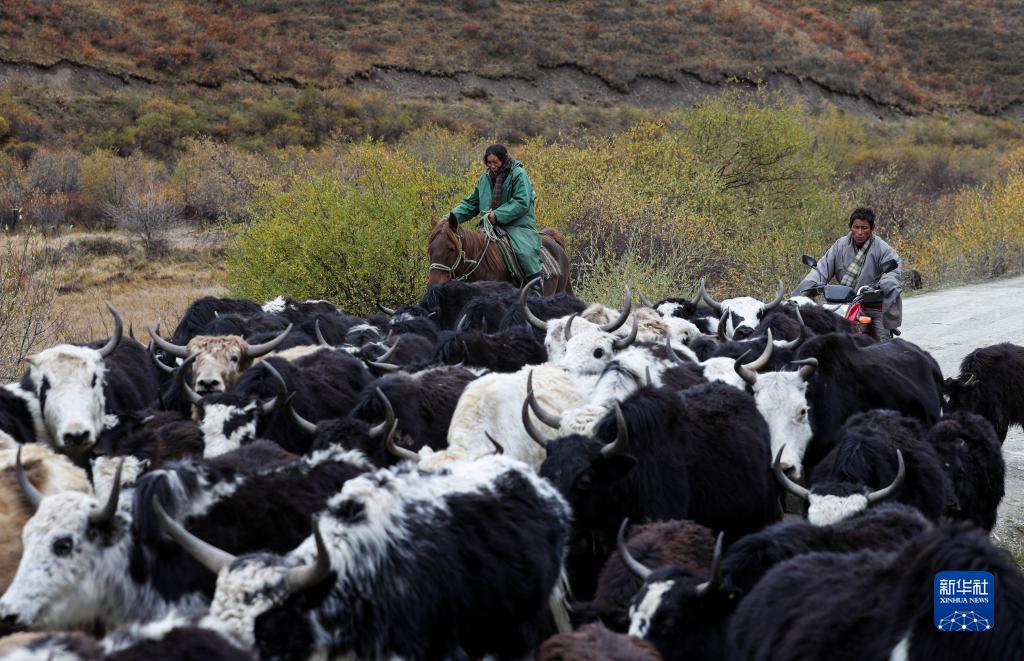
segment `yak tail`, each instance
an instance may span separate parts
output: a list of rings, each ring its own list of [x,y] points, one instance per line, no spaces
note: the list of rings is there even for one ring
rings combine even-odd
[[[558,633],[567,633],[573,630],[570,618],[568,601],[571,597],[571,592],[566,571],[563,566],[560,572],[559,577],[549,598],[549,608]]]

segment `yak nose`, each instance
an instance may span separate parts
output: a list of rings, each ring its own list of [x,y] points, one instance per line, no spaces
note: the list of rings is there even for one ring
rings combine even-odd
[[[197,381],[197,392],[204,393],[217,391],[221,389],[221,383],[219,379],[201,379]]]
[[[749,338],[752,335],[753,331],[750,327],[741,327],[734,330],[733,335],[733,340],[741,340]]]
[[[77,432],[65,432],[63,435],[63,440],[66,447],[79,447],[86,446],[91,444],[91,433],[87,430],[83,431]]]

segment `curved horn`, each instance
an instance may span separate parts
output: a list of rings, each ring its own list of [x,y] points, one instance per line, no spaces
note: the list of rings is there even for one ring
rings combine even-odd
[[[296,411],[292,405],[292,400],[294,397],[294,392],[288,397],[287,404],[290,412],[293,419],[300,428],[307,433],[315,435],[318,429],[318,424],[309,421],[303,417]]]
[[[365,363],[369,366],[386,373],[393,373],[401,370],[400,366],[388,363],[375,361],[366,360]]]
[[[272,351],[286,339],[294,324],[289,323],[287,327],[281,334],[269,341],[256,345],[249,345],[247,342],[244,353],[249,358],[257,358],[266,355]]]
[[[622,522],[617,537],[617,546],[618,552],[623,562],[629,570],[642,580],[646,580],[653,572],[652,570],[635,559],[630,553],[625,543],[625,532],[628,525],[629,519],[625,518]]]
[[[368,432],[369,438],[379,438],[387,431],[396,426],[396,416],[392,404],[380,387],[375,387],[375,393],[381,400],[385,408],[385,420],[381,423],[372,427]]]
[[[534,424],[529,415],[530,409],[529,396],[522,404],[522,422],[525,429],[532,440],[546,450],[549,450],[549,439],[540,432]]]
[[[757,381],[757,373],[753,371],[741,362],[749,355],[750,351],[749,350],[734,361],[734,370],[749,386],[753,387]]]
[[[544,410],[536,398],[533,388],[532,379],[533,369],[528,373],[527,388],[527,400],[532,411],[537,418],[546,425],[555,429],[560,429],[561,425],[561,415]]]
[[[387,350],[376,359],[376,362],[382,363],[386,363],[396,351],[399,343],[402,339],[400,335],[391,346],[387,348]]]
[[[867,495],[867,500],[869,504],[877,503],[889,497],[901,486],[905,479],[905,464],[901,450],[897,447],[898,471],[896,477],[890,485],[880,490],[872,492]]]
[[[799,372],[800,377],[806,382],[813,375],[819,364],[817,358],[807,358],[796,361],[792,361],[792,364],[801,365]]]
[[[155,495],[151,502],[163,530],[187,553],[201,564],[217,575],[222,568],[231,564],[237,557],[200,539],[189,532],[178,522],[168,516]]]
[[[646,387],[653,387],[654,384],[651,372],[650,366],[645,366]]]
[[[617,402],[615,405],[615,411],[617,426],[617,436],[612,442],[605,445],[601,450],[601,455],[606,458],[616,455],[625,454],[629,452],[629,445],[628,430],[620,406]]]
[[[333,347],[325,338],[322,333],[320,326],[320,321],[318,317],[314,323],[315,337],[319,346]]]
[[[121,488],[122,471],[125,459],[122,458],[115,472],[110,492],[106,503],[101,510],[89,513],[89,523],[93,525],[102,525],[112,521],[117,511],[119,495]]]
[[[468,321],[468,313],[462,315],[457,322],[456,326],[454,330],[456,333],[460,333],[464,332]]]
[[[284,588],[288,594],[293,594],[316,586],[329,576],[332,570],[329,553],[319,528],[319,520],[314,518],[312,525],[313,534],[317,549],[316,561],[311,565],[289,569],[284,580]]]
[[[598,327],[603,331],[611,333],[621,327],[628,320],[632,307],[632,293],[629,285],[624,285],[625,295],[624,305],[618,318],[607,324]]]
[[[722,573],[722,562],[724,539],[724,531],[721,531],[716,539],[710,571],[711,576],[709,581],[698,585],[695,589],[697,595],[702,596],[717,590],[721,583]]]
[[[391,316],[395,315],[396,313],[395,309],[389,308],[378,302],[377,305],[378,309],[384,313]]]
[[[155,343],[151,340],[147,347],[147,351],[158,368],[164,372],[173,374],[176,371],[174,367],[169,366],[159,359],[155,352]]]
[[[781,468],[781,456],[785,448],[784,444],[779,450],[774,460],[772,468],[775,475],[779,483],[788,491],[804,500],[808,500],[809,496],[809,490],[790,479]]]
[[[166,340],[160,336],[160,324],[158,323],[155,330],[147,326],[146,329],[152,339],[159,348],[169,355],[179,358],[187,358],[189,354],[187,346],[176,345]]]
[[[503,455],[505,452],[504,447],[497,442],[491,435],[490,433],[485,430],[484,434],[488,441],[495,446],[495,451],[491,454]]]
[[[654,304],[651,303],[642,292],[638,291],[637,294],[638,298],[643,306],[649,308],[655,308]]]
[[[800,327],[798,338],[784,342],[781,346],[790,350],[795,350],[801,346],[806,339],[807,333],[807,329],[801,314],[799,305],[796,305],[794,310]]]
[[[784,283],[782,279],[780,279],[779,284],[776,295],[773,301],[765,305],[764,311],[768,311],[778,306],[782,301],[784,297],[785,293],[785,287]]]
[[[419,454],[400,446],[395,443],[395,439],[397,428],[397,422],[392,424],[386,440],[386,448],[390,454],[400,459],[418,463],[420,458]]]
[[[745,367],[756,372],[765,367],[771,359],[774,350],[773,337],[773,331],[769,328],[766,334],[767,341],[764,349],[757,359],[745,365]]]
[[[976,374],[970,373],[966,381],[962,382],[964,387],[973,387],[979,384],[980,380],[977,379]]]
[[[680,363],[684,363],[688,362],[679,356],[674,350],[671,344],[671,340],[670,336],[666,335],[665,340],[666,352],[669,358],[674,361]]]
[[[568,319],[565,324],[564,329],[564,339],[566,342],[570,340],[572,335],[572,330],[571,330],[574,320],[580,315],[576,314],[572,314]]]
[[[262,364],[271,374],[277,383],[278,393],[271,399],[263,403],[261,407],[263,415],[269,415],[277,406],[280,401],[286,400],[288,396],[287,385],[285,381],[277,369],[268,361],[264,361]]]
[[[626,337],[614,339],[612,343],[613,349],[617,351],[627,348],[634,343],[637,337],[639,327],[638,324],[638,317],[634,314],[631,331]]]
[[[21,460],[22,445],[19,445],[16,454],[16,459],[15,468],[18,483],[33,512],[37,510],[44,495],[31,483],[24,470]]]
[[[541,278],[539,276],[524,287],[521,291],[519,298],[519,307],[523,316],[530,325],[542,331],[547,331],[547,323],[536,316],[532,312],[528,307],[527,300],[533,284]]]
[[[703,277],[700,282],[698,293],[701,299],[718,314],[721,315],[722,311],[722,307],[721,303],[710,297],[705,288],[705,280]]]
[[[106,302],[106,306],[114,318],[115,327],[113,334],[105,345],[98,350],[101,357],[106,358],[114,351],[121,339],[123,332],[123,322],[120,315],[110,302]]]
[[[191,403],[198,404],[203,398],[194,391],[185,378],[186,369],[196,358],[199,354],[193,354],[188,357],[176,368],[175,381],[178,388],[184,392]]]

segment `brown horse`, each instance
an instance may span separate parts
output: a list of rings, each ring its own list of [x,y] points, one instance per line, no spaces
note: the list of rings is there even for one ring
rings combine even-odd
[[[432,219],[429,246],[431,265],[428,284],[442,283],[453,279],[471,282],[486,280],[508,282],[512,281],[497,245],[489,240],[482,230],[471,230],[461,227],[455,219]],[[561,235],[551,227],[540,231],[543,247],[557,259],[562,275],[543,281],[544,295],[550,295],[564,291],[571,294],[569,262]]]

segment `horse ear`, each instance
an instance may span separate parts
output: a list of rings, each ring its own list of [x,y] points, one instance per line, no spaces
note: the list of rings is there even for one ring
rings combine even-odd
[[[430,218],[430,222],[431,228],[432,228],[436,227],[441,221],[441,219],[432,217]]]
[[[459,223],[456,217],[452,213],[448,218],[448,222],[452,231],[457,231]]]

